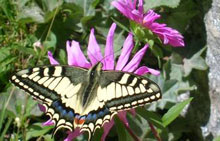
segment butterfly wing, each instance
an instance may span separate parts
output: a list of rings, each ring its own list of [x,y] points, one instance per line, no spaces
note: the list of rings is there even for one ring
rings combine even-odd
[[[160,88],[152,81],[144,77],[135,75],[131,73],[116,71],[101,71],[101,66],[97,65],[89,70],[75,67],[63,66],[38,67],[29,69],[21,70],[12,76],[11,80],[15,85],[29,93],[32,96],[43,103],[46,108],[46,114],[50,116],[51,120],[55,122],[55,129],[54,133],[61,128],[67,128],[72,131],[75,125],[83,131],[88,131],[90,140],[92,135],[96,129],[102,127],[105,122],[109,122],[114,115],[119,111],[134,108],[159,99],[161,96]],[[100,73],[98,83],[94,84],[88,79],[93,69]],[[85,106],[83,106],[82,101],[87,97]],[[87,96],[87,90],[90,91]],[[82,113],[78,113],[78,111],[82,111]]]
[[[58,129],[62,127],[70,129],[72,131],[74,128],[73,122],[75,117],[77,114],[75,110],[76,108],[76,100],[83,89],[82,85],[86,85],[86,80],[88,70],[76,67],[64,66],[45,66],[41,67],[38,67],[22,70],[14,74],[11,78],[11,82],[20,88],[27,92],[33,97],[42,103],[46,108],[46,114],[50,116],[50,118],[55,124],[55,133]]]
[[[159,87],[156,83],[145,77],[136,75],[135,74],[117,71],[104,71],[101,78],[100,83],[101,86],[100,91],[106,91],[106,94],[104,95],[101,93],[98,94],[99,99],[105,101],[106,107],[111,111],[117,112],[121,110],[126,110],[137,107],[137,106],[141,106],[147,103],[149,103],[157,100],[161,98],[161,92]]]
[[[89,101],[92,101],[90,105],[91,107],[90,112],[86,118],[85,122],[83,125],[81,130],[89,132],[89,139],[98,127],[99,128],[103,126],[105,122],[109,122],[115,114],[122,110],[126,110],[152,102],[157,100],[161,98],[161,94],[159,86],[154,82],[147,78],[129,73],[118,71],[102,71],[100,77],[99,84],[96,89],[92,95],[95,95],[95,97]],[[97,106],[96,110],[95,110],[95,105]]]

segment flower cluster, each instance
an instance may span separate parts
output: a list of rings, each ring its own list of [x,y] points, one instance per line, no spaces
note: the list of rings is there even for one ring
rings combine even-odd
[[[143,4],[143,0],[139,0],[138,6],[137,4],[137,0],[134,0],[132,3],[132,0],[117,0],[119,1],[114,1],[113,0],[112,5],[116,8],[125,16],[131,20],[136,22],[137,23],[150,30],[155,34],[162,40],[165,45],[168,44],[175,47],[182,46],[184,46],[183,36],[176,30],[166,26],[166,24],[161,24],[154,21],[160,18],[160,15],[156,13],[152,10],[150,10],[146,13],[144,13]]]

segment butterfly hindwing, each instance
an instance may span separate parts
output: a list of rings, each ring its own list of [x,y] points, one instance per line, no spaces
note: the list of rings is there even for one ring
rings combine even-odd
[[[100,82],[101,87],[102,85],[102,89],[99,90],[103,92],[106,91],[106,95],[97,95],[101,98],[100,99],[105,101],[106,105],[110,110],[111,111],[117,111],[130,109],[135,107],[144,105],[145,103],[149,103],[157,100],[161,98],[161,94],[159,86],[156,83],[145,77],[136,75],[131,73],[116,71],[103,71],[102,76]]]

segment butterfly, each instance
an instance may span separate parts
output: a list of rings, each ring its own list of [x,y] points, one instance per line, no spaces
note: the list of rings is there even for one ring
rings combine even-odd
[[[136,75],[135,74],[121,71],[110,70],[106,71],[102,70],[102,63],[98,63],[89,69],[79,68],[81,67],[63,66],[44,66],[31,68],[18,71],[11,78],[11,82],[21,89],[29,93],[33,97],[42,103],[46,109],[46,113],[55,124],[54,134],[61,128],[66,128],[72,131],[76,128],[79,127],[81,131],[87,131],[89,134],[89,141],[97,128],[101,128],[105,123],[110,121],[114,115],[123,110],[127,110],[153,102],[161,98],[161,92],[159,87],[156,83],[145,77]]]

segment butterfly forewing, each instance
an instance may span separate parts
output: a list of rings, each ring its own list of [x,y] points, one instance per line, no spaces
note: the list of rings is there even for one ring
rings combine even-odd
[[[11,78],[11,82],[20,88],[27,92],[33,97],[38,100],[42,102],[42,103],[46,108],[46,114],[50,116],[51,120],[55,123],[56,127],[55,133],[61,127],[67,128],[71,130],[74,128],[73,121],[74,123],[74,118],[77,114],[75,108],[77,108],[75,103],[77,97],[81,90],[80,87],[84,82],[87,75],[88,70],[80,68],[75,67],[61,66],[42,66],[44,67],[39,67],[22,70],[14,74]]]

